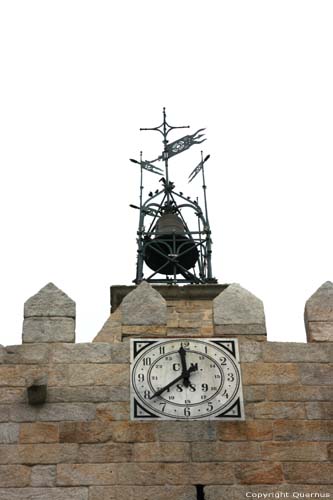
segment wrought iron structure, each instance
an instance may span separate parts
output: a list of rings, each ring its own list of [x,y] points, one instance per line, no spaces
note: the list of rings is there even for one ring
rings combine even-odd
[[[209,155],[204,158],[201,150],[201,160],[189,176],[189,183],[201,172],[203,184],[204,210],[199,207],[198,199],[192,200],[181,192],[176,191],[175,185],[169,178],[169,159],[196,144],[200,144],[206,140],[201,132],[205,129],[200,129],[192,135],[187,135],[169,144],[168,135],[174,129],[190,128],[186,126],[170,126],[166,120],[166,111],[163,107],[163,123],[157,127],[149,128],[140,128],[141,131],[157,131],[163,135],[163,153],[155,159],[150,161],[144,160],[140,152],[140,161],[133,159],[129,160],[140,165],[140,206],[129,205],[139,210],[139,224],[137,234],[137,267],[135,283],[139,283],[144,280],[154,283],[166,283],[170,284],[185,283],[203,284],[217,282],[212,273],[211,259],[212,249],[211,232],[208,217],[204,164],[208,160]],[[143,174],[144,170],[161,176],[159,189],[154,192],[150,192],[147,199],[143,201]],[[190,227],[189,220],[185,220],[184,213],[189,209],[195,217],[190,218],[196,222],[195,227]],[[149,274],[144,277],[144,269],[146,265],[150,270]],[[164,162],[164,170],[155,164],[160,161]]]

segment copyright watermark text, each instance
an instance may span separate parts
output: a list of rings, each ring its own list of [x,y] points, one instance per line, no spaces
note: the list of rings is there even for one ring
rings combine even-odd
[[[298,491],[290,492],[277,491],[273,492],[251,492],[247,491],[245,495],[247,499],[248,498],[259,500],[277,499],[277,500],[286,498],[293,499],[327,499],[331,498],[331,494],[328,492],[302,492]]]

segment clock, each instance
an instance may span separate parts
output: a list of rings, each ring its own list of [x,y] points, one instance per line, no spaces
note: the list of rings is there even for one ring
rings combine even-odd
[[[136,420],[162,419],[167,420],[244,420],[244,410],[238,348],[238,339],[220,339],[216,338],[208,339],[158,339],[131,339],[131,373],[130,377],[131,419]]]

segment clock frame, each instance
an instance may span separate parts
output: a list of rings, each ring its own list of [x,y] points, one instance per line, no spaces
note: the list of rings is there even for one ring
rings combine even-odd
[[[238,345],[237,339],[204,338],[146,338],[144,339],[131,339],[131,367],[130,384],[131,420],[245,420]]]

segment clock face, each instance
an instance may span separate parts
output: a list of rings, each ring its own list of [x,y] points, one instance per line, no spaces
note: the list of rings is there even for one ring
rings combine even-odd
[[[240,420],[244,419],[243,402],[237,340],[233,339],[132,339],[131,344],[131,418],[140,420],[157,419],[195,420],[199,419]]]

